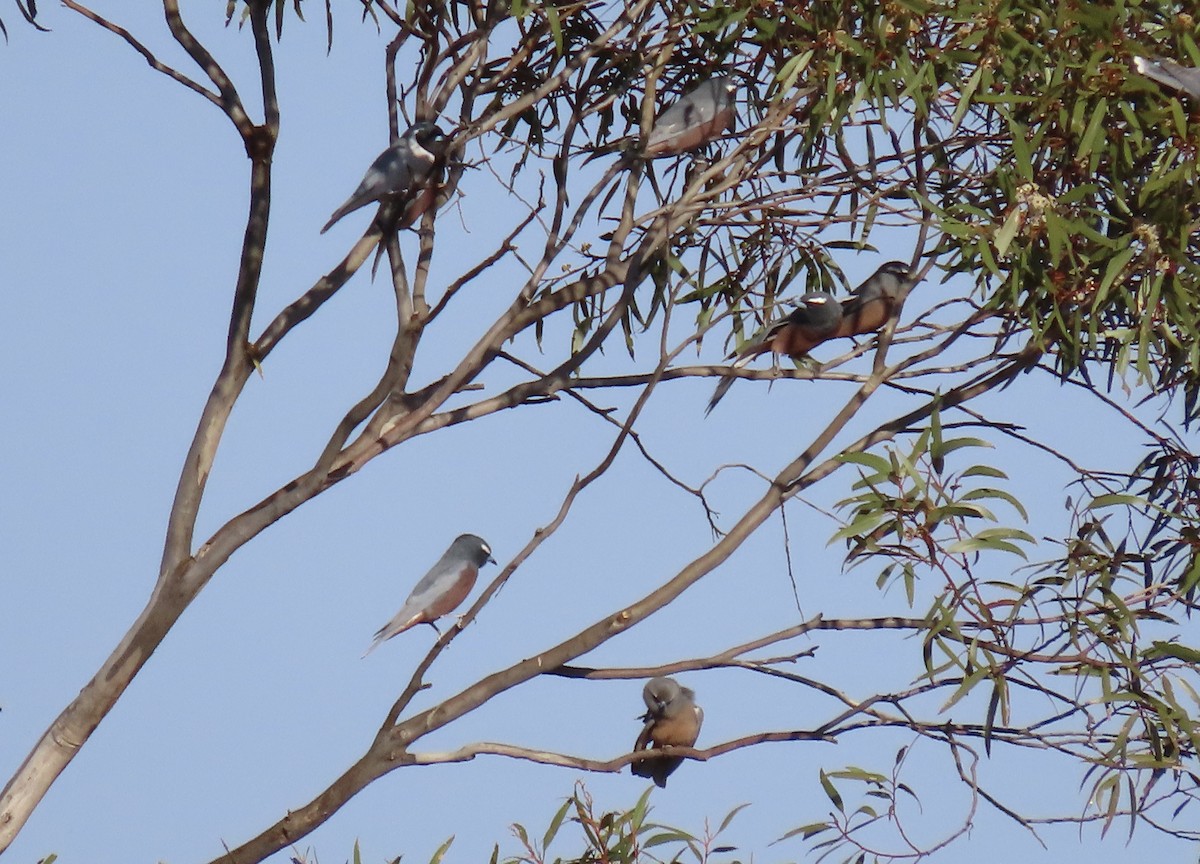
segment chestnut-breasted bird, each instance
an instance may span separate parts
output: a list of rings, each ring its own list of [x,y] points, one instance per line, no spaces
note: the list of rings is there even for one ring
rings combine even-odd
[[[668,677],[656,677],[647,682],[643,690],[643,699],[647,707],[646,713],[640,717],[644,724],[634,746],[635,752],[656,747],[669,746],[692,747],[696,742],[703,719],[703,711],[694,701],[695,693]],[[631,763],[631,770],[634,775],[651,778],[658,787],[665,788],[667,777],[684,762],[681,756],[658,756]]]
[[[677,101],[663,110],[656,119],[648,135],[643,149],[646,156],[653,158],[678,154],[701,147],[718,137],[731,128],[736,118],[734,95],[737,86],[729,76],[716,76],[701,83],[681,96]]]
[[[768,351],[797,359],[829,339],[879,332],[895,313],[901,294],[916,282],[916,274],[908,264],[900,261],[891,261],[882,265],[852,292],[851,296],[839,303],[823,292],[811,292],[801,296],[798,308],[767,330],[765,334],[738,352],[730,370],[744,367],[753,358]],[[732,385],[735,376],[726,375],[719,382],[706,410],[706,414],[712,410]]]
[[[843,318],[843,307],[832,295],[822,292],[809,292],[799,297],[799,305],[787,316],[768,328],[762,336],[754,340],[730,357],[737,357],[729,369],[741,369],[757,356],[768,351],[799,358],[808,353],[811,349],[837,334]],[[734,375],[725,375],[718,384],[707,406],[706,414],[712,411],[735,381]]]
[[[906,262],[890,261],[882,265],[869,277],[853,291],[851,297],[842,301],[842,320],[837,333],[832,338],[878,332],[894,314],[896,305],[901,294],[916,282],[916,274]]]
[[[624,159],[655,158],[677,155],[700,147],[714,140],[732,127],[736,119],[735,96],[736,86],[729,76],[717,76],[701,83],[685,93],[676,101],[663,109],[657,117],[640,148],[634,145],[634,137],[625,137],[609,142],[594,149],[584,162],[624,149]]]
[[[386,640],[418,624],[427,623],[437,629],[434,623],[437,619],[453,611],[463,602],[475,584],[481,566],[487,563],[495,563],[489,545],[481,538],[472,534],[464,534],[457,537],[441,557],[416,585],[397,614],[375,634],[374,640],[363,656],[367,655]]]
[[[321,230],[322,234],[345,215],[372,202],[382,202],[390,198],[402,205],[400,223],[402,227],[411,224],[432,204],[436,194],[434,179],[440,168],[445,156],[448,139],[439,127],[429,122],[419,122],[408,129],[397,143],[380,154],[370,166],[358,187],[345,203],[336,210]],[[412,214],[413,207],[419,205],[420,212]]]
[[[1147,57],[1135,57],[1133,61],[1136,71],[1159,84],[1184,93],[1193,98],[1200,98],[1200,69],[1193,67],[1186,67],[1167,59]]]

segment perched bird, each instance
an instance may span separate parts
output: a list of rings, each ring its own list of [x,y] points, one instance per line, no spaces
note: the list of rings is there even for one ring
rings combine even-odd
[[[769,351],[797,358],[802,357],[819,344],[837,335],[843,321],[844,307],[829,294],[822,292],[810,292],[800,296],[798,308],[766,330],[764,334],[730,357],[737,357],[731,365],[730,370],[741,369],[759,355]],[[731,387],[735,379],[734,375],[725,375],[718,384],[707,406],[706,413],[710,413]]]
[[[856,289],[852,293],[851,297],[842,301],[842,319],[837,332],[832,338],[878,332],[894,314],[896,304],[901,293],[916,282],[916,274],[906,262],[891,261],[882,265]]]
[[[755,357],[768,351],[799,358],[820,344],[831,339],[878,332],[894,314],[901,294],[916,282],[916,274],[906,262],[892,261],[882,265],[844,300],[836,303],[830,295],[820,292],[810,292],[800,297],[800,306],[788,316],[768,329],[765,334],[731,357],[737,357],[730,370],[743,368]],[[705,413],[710,413],[732,385],[735,377],[727,374],[718,384]]]
[[[659,114],[647,137],[644,148],[645,155],[651,158],[674,155],[698,148],[712,141],[731,128],[736,118],[734,95],[737,86],[729,76],[716,76],[701,83],[686,93]]]
[[[634,745],[634,752],[662,746],[692,747],[696,742],[703,719],[703,711],[694,701],[695,693],[668,677],[656,677],[647,682],[643,690],[643,699],[647,707],[646,713],[640,717],[644,725]],[[658,756],[631,763],[631,770],[634,775],[651,778],[658,787],[665,788],[667,777],[681,765],[684,758],[676,756]]]
[[[700,147],[714,140],[733,125],[736,115],[733,95],[737,87],[729,76],[718,76],[702,82],[663,110],[656,119],[640,149],[634,146],[633,137],[624,137],[595,148],[584,162],[625,149],[625,159],[654,158],[677,155]]]
[[[349,213],[372,202],[381,202],[392,197],[406,205],[400,220],[401,228],[411,224],[431,205],[436,197],[436,183],[431,182],[439,171],[445,156],[448,139],[439,127],[429,122],[419,122],[408,129],[397,143],[379,155],[370,166],[358,187],[345,203],[336,210],[321,230],[323,234],[335,223]],[[410,212],[418,206],[421,212]]]
[[[416,585],[397,614],[377,632],[364,657],[386,640],[418,624],[427,623],[437,629],[435,621],[458,607],[468,595],[476,582],[480,567],[486,563],[495,563],[489,545],[481,538],[472,534],[462,534],[456,538],[442,556]]]
[[[1186,67],[1167,59],[1140,57],[1135,57],[1133,61],[1136,71],[1148,78],[1164,86],[1184,93],[1193,98],[1200,99],[1200,69],[1193,67]]]

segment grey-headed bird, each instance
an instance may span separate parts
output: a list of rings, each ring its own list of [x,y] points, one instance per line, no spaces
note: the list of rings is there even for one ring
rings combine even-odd
[[[717,138],[732,127],[736,118],[734,95],[737,86],[729,76],[716,76],[699,84],[662,111],[656,119],[646,139],[643,153],[651,158],[674,155],[698,148]]]
[[[320,232],[325,233],[330,227],[347,214],[372,202],[381,202],[393,196],[405,205],[402,213],[405,224],[411,224],[421,213],[411,214],[409,205],[418,202],[423,210],[429,206],[435,196],[428,194],[430,182],[445,156],[448,139],[439,127],[429,122],[419,122],[408,129],[396,144],[381,153],[370,166],[356,190],[332,215]]]
[[[789,315],[772,325],[761,335],[731,357],[735,357],[730,370],[743,368],[756,357],[768,351],[797,358],[804,356],[813,348],[836,335],[842,323],[843,307],[832,295],[824,292],[808,292],[800,297],[798,305]],[[726,373],[718,383],[706,409],[706,414],[711,412],[728,391],[736,379],[733,375]]]
[[[456,538],[441,557],[416,585],[397,614],[376,633],[373,641],[363,656],[370,653],[384,641],[418,624],[427,623],[437,629],[435,621],[454,610],[464,601],[476,582],[480,567],[487,563],[495,563],[489,545],[481,538],[472,534],[462,534]]]
[[[831,339],[878,332],[895,313],[901,294],[915,284],[916,274],[908,264],[900,261],[891,261],[882,265],[851,293],[850,297],[839,302],[825,292],[810,292],[801,296],[798,307],[786,317],[767,329],[765,333],[731,357],[736,358],[730,369],[743,368],[755,357],[768,351],[798,359],[820,344]],[[710,413],[727,392],[736,378],[727,374],[719,381],[705,413]]]
[[[643,690],[643,699],[647,707],[646,713],[640,717],[644,724],[634,746],[635,752],[656,747],[670,746],[691,747],[695,745],[703,719],[703,711],[695,702],[695,693],[668,677],[656,677],[647,682]],[[683,756],[658,756],[631,763],[631,770],[634,775],[651,778],[658,787],[665,788],[667,778],[683,763]]]

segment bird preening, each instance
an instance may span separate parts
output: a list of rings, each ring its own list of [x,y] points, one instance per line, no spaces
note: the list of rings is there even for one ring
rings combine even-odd
[[[744,367],[757,356],[769,352],[798,359],[806,355],[815,347],[831,339],[878,332],[895,313],[898,300],[916,281],[916,274],[906,262],[892,261],[884,264],[853,291],[850,297],[839,302],[830,294],[823,292],[809,292],[799,298],[797,308],[784,318],[772,325],[760,336],[729,357],[734,360],[730,367],[730,372]],[[718,383],[706,409],[706,414],[712,411],[733,384],[736,376],[726,373]]]
[[[495,563],[489,543],[474,534],[462,534],[455,539],[443,555],[417,583],[396,615],[376,633],[373,641],[363,656],[370,653],[384,641],[418,624],[427,623],[437,631],[435,621],[453,611],[464,601],[476,582],[480,567],[487,563]]]
[[[398,208],[397,228],[406,227],[414,223],[436,200],[439,182],[449,142],[444,132],[432,122],[418,122],[408,129],[396,144],[381,153],[372,163],[358,186],[345,203],[335,210],[319,233],[324,233],[344,216],[370,203],[394,201]]]
[[[692,747],[696,743],[703,720],[703,711],[695,702],[695,693],[668,677],[656,677],[647,682],[643,690],[643,700],[648,710],[640,718],[644,725],[635,742],[634,752],[667,746]],[[659,788],[665,788],[667,778],[683,763],[683,757],[662,755],[645,758],[630,764],[633,775],[650,778]]]

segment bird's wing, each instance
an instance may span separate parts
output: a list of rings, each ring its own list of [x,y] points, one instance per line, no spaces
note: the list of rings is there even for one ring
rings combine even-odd
[[[332,225],[349,213],[374,201],[378,201],[390,193],[404,191],[411,182],[412,175],[409,150],[404,140],[380,154],[370,166],[359,185],[346,202],[336,209],[320,233],[325,233]]]

